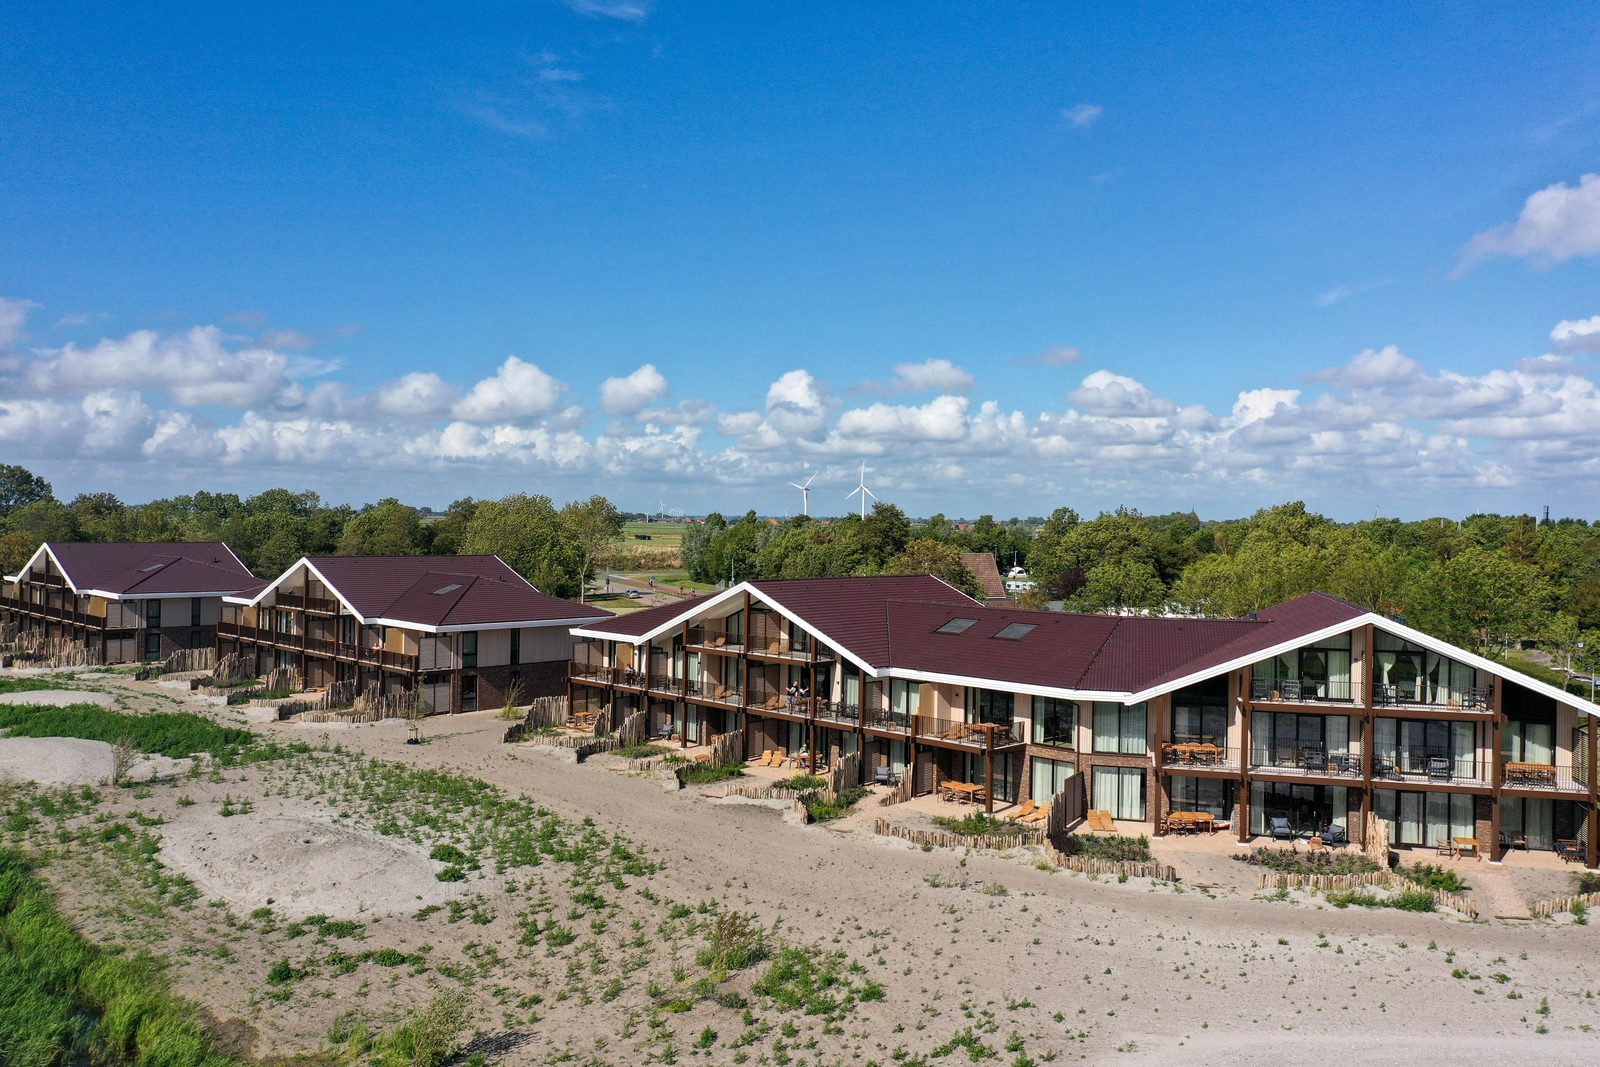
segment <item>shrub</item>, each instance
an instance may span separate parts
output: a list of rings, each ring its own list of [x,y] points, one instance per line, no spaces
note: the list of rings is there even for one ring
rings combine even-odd
[[[1361,853],[1349,851],[1298,852],[1292,849],[1257,847],[1247,855],[1234,855],[1236,860],[1284,874],[1317,875],[1352,875],[1378,872],[1383,869],[1379,864]]]
[[[465,880],[466,876],[466,872],[459,866],[452,865],[444,868],[436,873],[436,880],[443,882],[457,882]]]
[[[1323,898],[1335,907],[1344,908],[1352,905],[1369,908],[1387,908],[1412,912],[1433,912],[1437,908],[1431,893],[1424,890],[1410,889],[1392,895],[1384,896],[1365,889],[1326,893]]]
[[[937,816],[932,820],[936,825],[950,832],[966,835],[1020,834],[1026,829],[1013,820],[997,818],[982,812],[973,812],[960,817],[946,816]]]
[[[1584,894],[1600,892],[1600,873],[1592,872],[1581,872],[1573,875],[1574,892],[1578,894]]]
[[[465,853],[455,846],[447,843],[434,846],[430,853],[430,859],[453,865],[466,865],[468,858]]]
[[[805,802],[808,815],[812,821],[823,822],[835,820],[846,814],[857,803],[870,793],[865,787],[857,787],[840,794],[835,798],[828,799],[820,795],[811,795]]]
[[[802,774],[798,774],[773,783],[773,788],[792,790],[799,792],[820,790],[826,787],[827,781],[821,776]]]
[[[708,784],[734,777],[743,776],[745,772],[742,764],[728,764],[716,765],[705,761],[685,767],[679,771],[680,780],[685,784]]]
[[[1143,835],[1134,837],[1088,835],[1072,834],[1065,838],[1061,850],[1068,855],[1079,855],[1089,858],[1110,861],[1133,862],[1149,862],[1152,858],[1147,837]]]
[[[765,931],[757,922],[755,916],[733,911],[718,913],[707,930],[707,945],[697,953],[697,963],[721,976],[730,971],[743,969],[767,958],[768,950]]]
[[[247,730],[221,726],[209,719],[188,712],[140,714],[126,714],[92,704],[78,704],[65,707],[18,705],[0,705],[0,729],[10,730],[10,736],[78,738],[103,741],[114,745],[125,738],[128,745],[142,753],[154,753],[176,758],[203,752],[219,758],[234,757],[255,741]]]
[[[1469,884],[1456,872],[1439,866],[1422,863],[1401,868],[1400,874],[1426,889],[1450,892],[1460,892],[1470,888]]]

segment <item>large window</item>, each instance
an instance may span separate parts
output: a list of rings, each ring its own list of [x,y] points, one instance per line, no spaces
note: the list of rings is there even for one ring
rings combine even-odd
[[[904,679],[890,679],[890,715],[897,724],[904,726],[917,709],[919,688],[917,684]]]
[[[1224,747],[1226,743],[1228,686],[1226,676],[1197,684],[1178,691],[1173,695],[1172,732],[1171,740],[1180,743],[1203,743]]]
[[[1375,815],[1389,823],[1391,843],[1409,846],[1434,847],[1441,841],[1454,837],[1472,838],[1476,836],[1474,813],[1475,803],[1471,795],[1431,792],[1427,793],[1384,790],[1375,790]]]
[[[1474,688],[1475,674],[1473,668],[1385,633],[1376,634],[1376,697],[1380,702],[1456,706],[1480,706],[1483,696]]]
[[[1077,705],[1069,701],[1053,698],[1035,696],[1033,700],[1033,743],[1072,748],[1075,744]]]
[[[1555,727],[1553,722],[1534,722],[1511,719],[1507,721],[1502,731],[1502,748],[1503,758],[1508,761],[1552,765],[1555,761]]]
[[[1095,701],[1093,708],[1093,748],[1094,752],[1138,755],[1147,754],[1146,704],[1125,705],[1120,703]]]
[[[977,723],[989,723],[1007,726],[1011,725],[1013,718],[1014,696],[1008,692],[968,687],[966,691],[966,713],[968,722]]]
[[[478,658],[478,631],[468,631],[461,634],[461,666],[465,668],[476,667]]]
[[[1331,759],[1347,755],[1349,748],[1349,717],[1283,713],[1254,712],[1251,719],[1250,760],[1252,767],[1301,767],[1307,756],[1321,756]]]
[[[1457,777],[1474,778],[1477,770],[1476,727],[1475,723],[1432,720],[1400,720],[1380,716],[1374,723],[1374,773],[1386,772],[1421,775],[1437,778]]]
[[[472,674],[464,674],[461,678],[461,696],[460,711],[465,712],[476,711],[478,701],[477,676]]]
[[[509,664],[516,665],[520,664],[520,660],[521,630],[513,628],[509,633]]]
[[[190,625],[193,627],[198,627],[202,625],[202,598],[198,597],[191,597],[191,620]]]
[[[1255,663],[1252,670],[1253,699],[1280,699],[1351,700],[1351,653],[1350,636],[1347,632]]]
[[[1170,795],[1172,811],[1205,811],[1217,819],[1226,819],[1231,817],[1235,803],[1236,783],[1222,779],[1187,776],[1174,776],[1171,781]]]
[[[1501,800],[1501,827],[1504,840],[1509,844],[1525,842],[1528,849],[1550,850],[1554,849],[1554,801],[1547,799],[1530,799],[1507,797]]]
[[[1146,796],[1145,791],[1146,773],[1143,769],[1097,766],[1092,769],[1091,806],[1096,809],[1108,811],[1114,820],[1144,821],[1146,817]]]
[[[1316,833],[1333,823],[1344,825],[1349,833],[1348,791],[1345,787],[1300,785],[1292,783],[1253,782],[1250,794],[1250,831],[1254,834],[1268,833],[1272,818],[1285,818],[1296,833]]]
[[[161,624],[161,601],[154,599],[145,601],[145,612],[146,626],[157,629]]]
[[[1030,760],[1030,796],[1036,803],[1045,804],[1052,800],[1058,794],[1075,772],[1075,766],[1070,762],[1036,758]]]

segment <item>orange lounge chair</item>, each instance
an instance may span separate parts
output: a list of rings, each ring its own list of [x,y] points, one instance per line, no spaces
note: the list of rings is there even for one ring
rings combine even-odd
[[[1039,807],[1031,797],[1020,806],[1009,812],[1002,813],[1001,817],[1016,820],[1020,820],[1031,816]]]
[[[787,754],[782,750],[773,750],[766,765],[774,768],[781,767],[787,758]]]
[[[770,761],[772,753],[771,750],[764,750],[757,762],[757,766],[767,766]]]
[[[1050,810],[1046,807],[1039,807],[1035,811],[1019,820],[1023,825],[1035,825],[1048,819]]]

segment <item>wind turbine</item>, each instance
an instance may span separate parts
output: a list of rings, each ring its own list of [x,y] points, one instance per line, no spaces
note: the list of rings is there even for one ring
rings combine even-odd
[[[876,497],[867,486],[864,479],[865,465],[863,460],[860,471],[858,487],[847,494],[846,500],[861,493],[860,501],[861,517],[864,522],[868,496],[872,497],[875,502]]]
[[[802,492],[803,507],[802,514],[809,517],[809,488],[818,473],[814,471],[804,484],[796,483],[788,483],[792,487],[798,489]]]

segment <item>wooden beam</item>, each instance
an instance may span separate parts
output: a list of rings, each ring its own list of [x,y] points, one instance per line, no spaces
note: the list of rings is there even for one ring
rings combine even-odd
[[[1237,801],[1239,817],[1235,830],[1238,842],[1243,843],[1248,840],[1250,784],[1248,771],[1251,741],[1250,734],[1253,705],[1251,697],[1253,686],[1253,665],[1244,667],[1243,680],[1241,724],[1241,742],[1239,772],[1239,791]]]
[[[1587,842],[1587,866],[1592,869],[1600,865],[1600,781],[1597,777],[1597,736],[1597,720],[1591,716],[1586,723],[1587,745],[1587,768],[1589,807]]]
[[[1502,732],[1504,719],[1503,708],[1503,696],[1504,680],[1496,678],[1492,681],[1491,705],[1493,717],[1490,733],[1491,786],[1492,790],[1491,803],[1490,836],[1487,849],[1491,862],[1500,862],[1502,858],[1501,847],[1502,808],[1501,789],[1503,778]],[[1480,850],[1484,844],[1480,841]]]
[[[1362,746],[1362,823],[1359,838],[1363,848],[1368,845],[1368,830],[1374,805],[1372,770],[1375,729],[1373,702],[1375,687],[1376,667],[1375,629],[1370,623],[1362,630],[1363,650],[1363,676],[1361,708]]]

